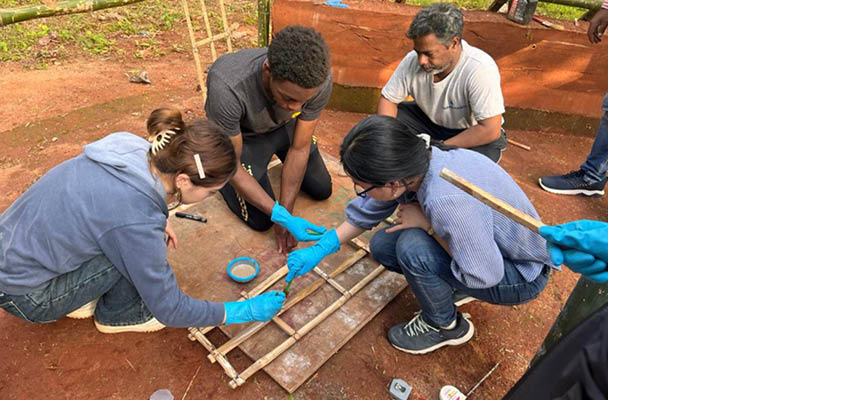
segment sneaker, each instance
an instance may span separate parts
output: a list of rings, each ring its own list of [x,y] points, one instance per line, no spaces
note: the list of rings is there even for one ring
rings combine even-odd
[[[95,320],[96,329],[102,333],[108,334],[130,332],[153,332],[165,328],[165,325],[164,325],[154,318],[151,319],[143,323],[132,325],[115,326],[102,324]]]
[[[459,292],[455,291],[452,295],[453,302],[456,308],[474,301],[477,301],[478,299],[469,295]]]
[[[95,299],[66,315],[68,317],[74,319],[84,319],[92,317],[94,313],[99,298]]]
[[[457,313],[456,326],[452,329],[444,329],[433,327],[423,319],[419,310],[411,321],[394,326],[388,330],[388,339],[393,347],[405,352],[413,354],[424,354],[448,345],[458,345],[468,342],[474,334],[474,327],[469,319],[469,314],[463,313]]]
[[[593,197],[599,197],[604,195],[604,190],[608,179],[606,177],[597,182],[588,182],[585,178],[585,173],[581,170],[577,170],[563,175],[559,175],[543,177],[539,179],[539,185],[545,190],[552,193],[568,195],[583,195]]]

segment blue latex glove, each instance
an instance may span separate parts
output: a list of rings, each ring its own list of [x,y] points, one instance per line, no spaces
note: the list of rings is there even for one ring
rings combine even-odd
[[[596,282],[607,282],[608,242],[608,226],[605,222],[586,220],[581,220],[555,226],[543,226],[539,228],[539,232],[547,241],[547,248],[552,262],[556,264],[564,264],[575,272],[586,276]]]
[[[315,225],[303,218],[293,216],[282,206],[276,201],[271,216],[271,221],[284,227],[299,241],[312,241],[320,239],[327,229],[323,227]],[[318,233],[311,233],[308,231],[313,231]]]
[[[290,283],[295,278],[305,274],[314,268],[325,257],[339,250],[340,248],[340,243],[335,230],[336,229],[332,229],[324,234],[320,240],[312,246],[294,251],[288,255],[287,263],[289,271],[285,280]]]
[[[341,8],[348,8],[348,5],[341,3],[345,0],[328,0],[323,3],[329,6]]]
[[[225,321],[226,325],[238,323],[257,321],[265,322],[271,320],[281,308],[286,298],[285,294],[280,291],[271,291],[243,301],[224,303],[226,316]]]

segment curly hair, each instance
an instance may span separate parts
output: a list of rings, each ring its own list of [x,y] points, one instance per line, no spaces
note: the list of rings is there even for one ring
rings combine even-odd
[[[330,73],[330,53],[326,44],[321,35],[310,27],[296,25],[287,27],[275,33],[268,49],[268,60],[272,76],[276,80],[284,80],[292,82],[305,89],[310,89],[318,87],[326,81]]]
[[[448,3],[433,3],[418,12],[411,23],[405,37],[412,39],[417,39],[427,35],[433,33],[442,44],[448,46],[454,37],[462,40],[463,20],[462,12],[456,7]]]

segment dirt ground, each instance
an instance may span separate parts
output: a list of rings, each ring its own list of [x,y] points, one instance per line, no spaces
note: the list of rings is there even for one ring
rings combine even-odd
[[[30,70],[16,64],[0,64],[0,211],[4,210],[49,168],[80,153],[81,146],[115,131],[128,131],[143,135],[146,116],[155,108],[169,105],[183,110],[187,121],[204,116],[190,54],[173,53],[153,60],[140,61],[129,57],[107,59],[76,58],[45,70]],[[0,311],[0,399],[50,398],[145,399],[157,389],[168,389],[178,398],[278,399],[291,397],[263,372],[235,391],[218,365],[208,363],[203,347],[187,339],[185,328],[169,328],[153,334],[104,335],[96,331],[91,320],[62,319],[51,324],[29,324]],[[502,364],[475,393],[478,399],[500,398],[520,378],[578,278],[567,270],[554,275],[544,292],[534,301],[517,307],[503,307],[475,302],[460,309],[471,314],[477,330],[475,338],[465,345],[417,357],[394,350],[384,336],[390,326],[409,319],[419,306],[407,288],[317,372],[293,397],[298,399],[355,398],[387,398],[387,386],[392,378],[400,377],[413,385],[412,399],[436,399],[439,388],[449,383],[468,391],[497,361]],[[509,137],[533,147],[530,152],[511,145],[500,163],[516,179],[535,204],[545,223],[555,223],[584,218],[607,220],[607,197],[592,199],[552,195],[537,187],[538,176],[565,172],[579,166],[589,150],[593,139],[561,132],[510,131]],[[320,121],[318,135],[322,151],[336,155],[342,136],[364,115],[327,110]],[[153,85],[130,84],[123,73],[134,68],[148,71]],[[238,350],[232,352],[236,369],[245,368],[251,361]],[[211,335],[215,343],[224,342],[224,335],[217,331]]]

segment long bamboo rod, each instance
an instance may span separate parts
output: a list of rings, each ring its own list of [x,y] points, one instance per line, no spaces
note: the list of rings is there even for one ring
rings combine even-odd
[[[518,223],[526,227],[534,232],[538,232],[539,227],[544,225],[544,224],[526,213],[518,209],[499,199],[454,173],[450,169],[443,168],[440,173],[441,177],[485,204]]]
[[[14,8],[0,8],[0,26],[8,25],[33,19],[69,14],[88,12],[108,8],[122,6],[138,2],[142,0],[68,0],[66,1],[57,1],[54,5],[50,6],[44,4],[23,6]]]
[[[297,333],[304,336],[334,312],[341,307],[352,297],[381,273],[386,269],[379,265],[351,289],[350,293],[341,297],[316,317],[298,330]],[[270,352],[256,361],[250,366],[229,382],[230,388],[235,388],[244,384],[245,380],[249,378],[255,373],[266,366],[297,342],[297,338],[291,337],[285,341]]]
[[[189,33],[191,47],[192,47],[193,56],[196,68],[197,79],[201,88],[202,98],[202,102],[206,102],[207,90],[200,62],[200,58],[197,45],[195,40],[194,29],[192,25],[191,18],[188,5],[186,0],[181,0],[182,5]]]
[[[217,351],[222,354],[226,354],[241,344],[269,323],[270,322],[254,322],[247,328],[239,332],[224,344],[218,347]],[[324,284],[324,280],[315,280],[307,289],[299,291],[292,299],[287,299],[282,309],[278,312],[276,316],[280,315],[292,307],[311,294]],[[359,249],[358,251],[338,266],[330,275],[332,278],[338,275],[369,253]],[[209,356],[210,362],[215,362],[215,357]]]

